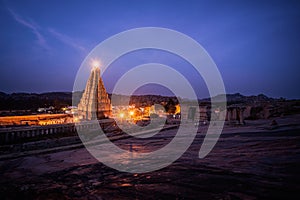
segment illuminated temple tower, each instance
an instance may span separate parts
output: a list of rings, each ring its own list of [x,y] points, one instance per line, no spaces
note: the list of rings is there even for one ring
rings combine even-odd
[[[89,120],[102,119],[108,117],[111,115],[112,108],[111,103],[105,88],[102,80],[100,76],[100,69],[97,64],[92,70],[89,78],[87,82],[85,90],[78,105],[78,113],[81,119]]]

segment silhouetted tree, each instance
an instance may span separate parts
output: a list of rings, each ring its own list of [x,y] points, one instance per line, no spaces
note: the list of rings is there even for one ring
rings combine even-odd
[[[174,114],[176,110],[176,106],[174,105],[176,105],[174,101],[171,99],[169,99],[168,103],[164,106],[167,113],[172,114]]]

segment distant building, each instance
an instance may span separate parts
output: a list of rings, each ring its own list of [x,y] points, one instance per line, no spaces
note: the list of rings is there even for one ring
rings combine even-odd
[[[40,113],[52,113],[53,112],[55,108],[52,106],[51,106],[47,108],[39,108],[36,110]]]
[[[67,107],[66,107],[62,109],[64,112],[64,113],[69,114],[77,114],[78,112],[77,106],[69,106]]]

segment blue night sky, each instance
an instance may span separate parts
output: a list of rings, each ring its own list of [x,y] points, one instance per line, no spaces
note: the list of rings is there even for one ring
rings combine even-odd
[[[286,1],[174,1],[132,1],[0,1],[0,21],[1,25],[0,42],[0,91],[9,93],[16,92],[31,92],[72,91],[75,77],[82,61],[97,44],[115,34],[129,29],[141,27],[162,27],[176,30],[190,36],[201,44],[214,60],[220,71],[224,81],[227,93],[234,93],[239,92],[245,95],[256,95],[262,93],[272,97],[300,98],[299,86],[300,60],[300,2]],[[181,73],[188,77],[191,82],[199,78],[192,69],[189,64],[173,55],[163,52],[151,50],[131,53],[114,62],[104,75],[104,81],[109,93],[118,78],[131,67],[148,62],[162,62],[181,69]],[[195,86],[195,89],[206,91],[204,83]],[[150,87],[145,87],[145,91],[152,92]],[[204,91],[202,97],[208,95]]]

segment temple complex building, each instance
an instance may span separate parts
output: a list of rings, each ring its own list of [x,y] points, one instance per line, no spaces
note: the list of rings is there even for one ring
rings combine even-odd
[[[12,116],[8,116],[0,117],[0,127],[3,126],[20,126],[24,125],[28,126],[37,125],[35,126],[43,125],[62,124],[73,123],[73,116],[70,114],[41,114],[39,115],[32,115]]]
[[[98,67],[94,67],[91,72],[90,76],[87,82],[85,90],[78,105],[78,115],[79,119],[86,120],[91,120],[107,118],[111,116],[112,108],[111,103],[105,88],[102,80],[100,76],[100,68]]]

